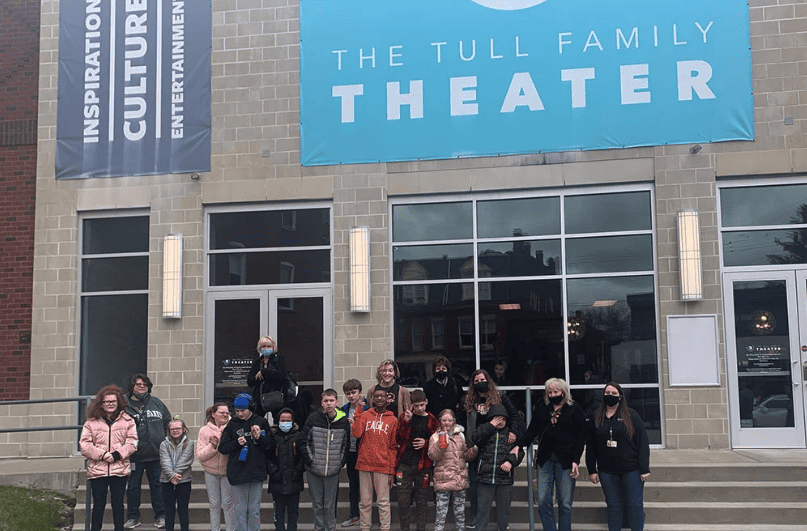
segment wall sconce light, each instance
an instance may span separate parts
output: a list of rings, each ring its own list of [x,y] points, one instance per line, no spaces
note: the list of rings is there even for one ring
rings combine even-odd
[[[163,248],[163,311],[162,316],[165,318],[181,318],[182,288],[182,254],[183,246],[181,234],[169,234],[164,237]]]
[[[694,154],[693,155],[697,154],[702,150],[702,146],[698,144],[694,144],[696,145],[692,145],[689,149],[690,154]]]
[[[349,251],[350,299],[350,312],[370,312],[370,238],[369,227],[354,227],[349,230]]]
[[[703,299],[702,267],[700,249],[699,220],[697,211],[682,211],[677,213],[679,266],[682,301],[699,300]]]

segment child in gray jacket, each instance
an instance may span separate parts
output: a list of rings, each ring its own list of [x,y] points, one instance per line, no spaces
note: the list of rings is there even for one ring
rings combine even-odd
[[[174,531],[175,513],[179,518],[181,531],[189,531],[189,503],[191,491],[191,468],[194,458],[194,441],[188,439],[188,430],[184,422],[180,418],[176,418],[168,424],[168,435],[160,445],[161,481],[165,505],[165,530]]]

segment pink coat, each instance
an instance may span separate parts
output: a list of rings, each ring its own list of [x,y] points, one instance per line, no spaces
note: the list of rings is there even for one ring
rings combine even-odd
[[[114,422],[110,426],[103,418],[89,419],[85,422],[80,439],[80,451],[87,460],[87,478],[92,479],[109,476],[128,476],[130,472],[130,465],[129,456],[136,451],[138,442],[135,422],[127,413],[121,412]],[[103,460],[104,454],[118,451],[121,458],[111,463]]]
[[[205,426],[200,429],[196,446],[196,455],[206,472],[219,476],[226,476],[226,471],[228,456],[220,453],[217,448],[210,443],[210,437],[214,435],[220,440],[224,426],[218,428],[214,423],[208,422]]]
[[[454,431],[448,439],[448,446],[444,449],[439,448],[439,430],[430,437],[429,442],[428,453],[434,464],[434,491],[457,491],[466,489],[468,485],[468,474],[466,458],[466,445],[463,426],[456,425]]]

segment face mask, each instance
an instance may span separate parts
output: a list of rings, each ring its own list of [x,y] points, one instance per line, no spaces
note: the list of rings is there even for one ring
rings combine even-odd
[[[285,433],[289,432],[292,427],[293,422],[287,421],[282,421],[280,422],[279,423],[279,427],[281,431]]]
[[[474,384],[474,388],[476,392],[481,392],[479,393],[487,392],[489,386],[488,382],[484,381],[486,382],[478,382]]]
[[[265,348],[260,351],[261,355],[267,357],[272,355],[274,351],[272,348]]]
[[[565,397],[561,394],[561,395],[549,397],[549,400],[552,404],[557,405],[561,404],[564,401]]]
[[[144,393],[139,393],[133,392],[133,396],[136,400],[140,401],[144,401],[147,397],[148,396],[148,392]]]
[[[434,374],[436,374],[436,378],[441,381],[446,379],[448,375],[448,372],[446,371],[439,371]]]
[[[603,400],[607,407],[613,407],[620,403],[620,396],[610,395],[604,395],[604,396]]]

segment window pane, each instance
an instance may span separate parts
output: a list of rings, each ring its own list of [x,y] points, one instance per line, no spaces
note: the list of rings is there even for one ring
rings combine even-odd
[[[214,400],[229,403],[240,393],[246,391],[246,379],[253,360],[257,354],[255,349],[260,333],[260,299],[215,300],[214,329]]]
[[[534,241],[519,241],[495,243],[479,243],[479,277],[533,276],[552,275],[560,274],[560,261],[561,249],[560,240],[538,240]]]
[[[793,230],[782,230],[723,232],[723,257],[725,266],[735,266],[781,264],[800,264],[807,263],[807,229],[797,229]]]
[[[479,301],[480,321],[480,343],[481,367],[493,375],[496,363],[503,363],[506,367],[506,381],[497,382],[502,385],[542,385],[546,379],[554,377],[565,378],[565,367],[563,341],[564,327],[562,309],[561,280],[520,281],[490,282],[491,292],[489,299]]]
[[[466,383],[476,367],[475,357],[474,296],[473,283],[394,285],[394,309],[395,359],[400,366],[403,384],[409,386],[422,386],[431,376],[431,364],[436,357],[444,356],[451,360],[453,373]]]
[[[233,285],[286,284],[330,282],[330,250],[313,250],[311,251],[292,251],[214,254],[210,256],[210,284],[216,286]]]
[[[108,291],[139,290],[148,289],[148,256],[135,256],[131,257],[82,259],[82,292]]]
[[[121,217],[84,219],[82,230],[83,242],[82,253],[87,254],[105,254],[135,252],[149,252],[149,216],[137,216],[135,217]]]
[[[623,388],[628,406],[638,413],[645,426],[650,444],[661,444],[661,418],[658,388]],[[601,382],[595,376],[589,383],[602,385],[595,389],[572,389],[572,398],[580,404],[584,411],[586,418],[593,418],[602,400],[603,389],[605,382]]]
[[[80,395],[94,395],[100,388],[110,383],[114,383],[126,389],[128,385],[128,379],[135,373],[146,373],[148,335],[147,331],[148,309],[148,294],[131,295],[90,296],[81,298],[81,342]]]
[[[807,224],[807,184],[791,185],[735,188],[721,189],[721,218],[723,227],[772,225]]]
[[[323,377],[324,338],[323,333],[323,297],[298,297],[292,298],[277,299],[277,308],[271,310],[276,311],[278,332],[277,337],[279,351],[285,356],[288,367],[292,372],[298,382],[308,381],[321,382]],[[312,397],[313,401],[320,397]]]
[[[400,247],[393,247],[393,269],[394,280],[456,279],[473,277],[473,244],[455,244],[453,245],[443,245]],[[466,274],[470,269],[470,275]]]
[[[467,239],[472,238],[473,234],[472,208],[470,202],[462,202],[460,203],[443,203],[400,205],[393,206],[393,241],[398,242]]]
[[[560,199],[556,197],[537,198],[483,201],[477,202],[477,212],[478,238],[495,238],[517,236],[555,235],[560,233]]]
[[[330,245],[330,219],[329,208],[321,209],[306,209],[275,211],[254,211],[219,213],[210,215],[210,249],[215,250],[250,248],[319,246]]]
[[[594,279],[576,279],[567,281],[569,350],[571,383],[576,384],[590,383],[586,379],[586,372],[601,382],[615,381],[623,383],[654,383],[658,381],[656,342],[656,327],[653,276]]]
[[[648,271],[653,270],[652,235],[645,235],[566,239],[566,265],[568,274],[577,274],[603,272],[641,271]]]
[[[566,233],[571,234],[598,232],[608,232],[634,230],[647,230],[652,229],[650,192],[635,192],[608,194],[597,194],[566,197],[564,203],[565,207]]]

